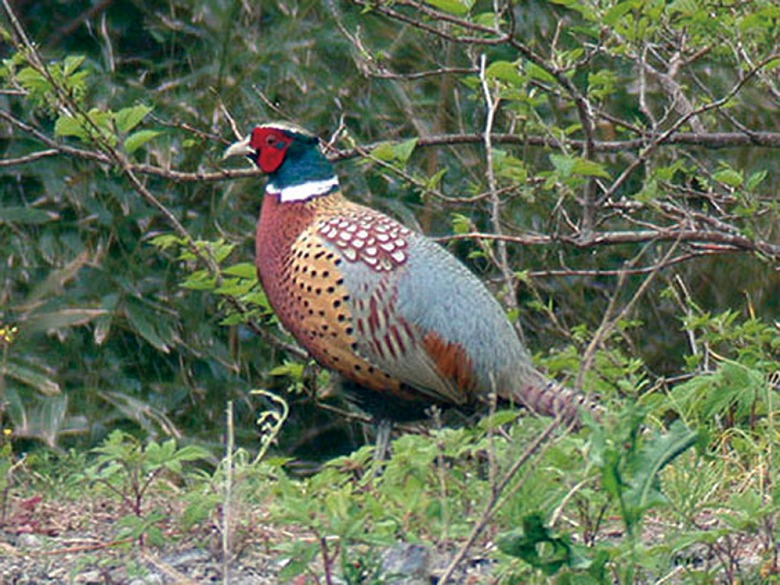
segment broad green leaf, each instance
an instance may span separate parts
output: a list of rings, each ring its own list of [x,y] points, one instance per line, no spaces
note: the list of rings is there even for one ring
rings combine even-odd
[[[138,105],[131,107],[125,108],[119,111],[114,114],[114,119],[117,131],[122,134],[126,134],[133,130],[153,108],[143,105]]]
[[[619,19],[637,6],[636,0],[628,0],[617,4],[607,11],[603,18],[603,22],[605,26],[612,26],[616,24]]]
[[[58,136],[75,136],[81,138],[85,137],[85,133],[81,122],[75,117],[63,114],[59,117],[55,123],[55,134]]]
[[[555,77],[554,77],[547,71],[543,69],[534,63],[528,62],[525,67],[526,73],[529,77],[545,83],[549,83],[553,84],[556,83]]]
[[[247,279],[235,278],[226,278],[228,279],[223,279],[222,284],[213,291],[214,293],[236,297],[238,297],[250,291],[255,285],[255,281]]]
[[[466,16],[474,5],[475,0],[425,0],[425,3],[444,12],[460,16]]]
[[[105,309],[85,309],[63,309],[55,311],[34,314],[26,323],[25,328],[31,331],[52,330],[85,325],[97,318],[109,314]]]
[[[16,74],[16,79],[23,88],[31,92],[31,94],[45,94],[51,91],[51,84],[48,79],[36,70],[31,67],[25,67]]]
[[[0,206],[0,222],[19,224],[26,224],[30,225],[41,224],[56,220],[60,217],[57,213],[31,207],[13,206]]]
[[[746,188],[751,191],[756,189],[764,180],[768,176],[768,172],[765,168],[764,170],[753,172],[748,178],[746,182]]]
[[[575,161],[573,169],[573,173],[578,175],[599,177],[609,179],[610,175],[603,166],[599,163],[578,157]]]
[[[271,369],[269,373],[273,376],[289,376],[297,380],[302,378],[305,365],[303,363],[287,361],[282,364]]]
[[[497,545],[502,552],[522,559],[533,567],[538,569],[548,576],[552,576],[564,567],[580,569],[587,569],[590,565],[590,560],[577,553],[568,534],[556,535],[547,528],[539,514],[530,514],[522,520],[523,527],[503,534],[497,540]]]
[[[417,143],[417,138],[414,138],[400,143],[388,142],[384,142],[379,144],[371,151],[373,156],[382,161],[390,163],[395,162],[406,164],[414,150]]]
[[[371,154],[378,159],[384,162],[389,162],[394,159],[393,146],[392,142],[383,142],[378,144],[372,149]]]
[[[497,61],[490,64],[485,71],[485,77],[488,79],[495,79],[509,84],[516,87],[523,85],[524,80],[523,76],[519,74],[518,64],[506,61]]]
[[[407,163],[411,156],[417,144],[417,138],[413,138],[394,145],[393,150],[394,157],[400,162]]]
[[[235,244],[224,242],[226,241],[220,239],[215,241],[199,241],[195,242],[196,247],[205,254],[211,253],[217,262],[218,263],[222,262],[232,251],[235,247]],[[197,258],[189,248],[182,248],[179,258],[183,260],[194,260]]]
[[[4,365],[0,365],[0,371],[6,375],[35,389],[45,395],[50,396],[60,394],[61,390],[59,384],[50,377],[48,372],[17,362],[13,358],[9,358]]]
[[[227,267],[222,270],[223,275],[235,276],[248,279],[256,279],[257,269],[253,263],[246,262]]]
[[[157,137],[162,132],[154,130],[141,130],[128,136],[125,140],[123,144],[125,151],[130,155],[147,142]]]
[[[574,157],[556,154],[550,154],[549,158],[557,172],[564,177],[568,177],[572,175],[575,163]]]
[[[713,178],[718,181],[732,187],[740,187],[743,182],[743,176],[741,172],[730,168],[724,168],[713,173]]]
[[[600,163],[577,157],[555,154],[551,154],[550,159],[557,171],[564,177],[568,177],[573,175],[582,176],[593,176],[605,178],[610,178],[609,174]]]
[[[587,19],[593,21],[601,19],[601,13],[595,11],[592,7],[590,2],[584,2],[580,0],[550,0],[552,4],[556,4],[578,12]]]
[[[214,290],[216,287],[216,278],[210,274],[207,270],[197,270],[190,274],[179,286],[192,290]]]
[[[526,182],[528,175],[525,164],[522,160],[510,155],[505,151],[496,148],[494,152],[495,170],[497,175],[516,184],[523,184]]]
[[[628,505],[636,510],[642,510],[653,504],[665,499],[659,488],[658,475],[663,468],[695,444],[699,433],[690,429],[678,420],[670,426],[668,432],[662,434],[658,433],[645,443],[635,461],[631,466],[632,470],[631,487],[625,494],[625,498]]]
[[[55,123],[55,134],[58,136],[71,136],[76,137],[84,141],[90,141],[98,136],[113,146],[116,142],[116,138],[111,127],[112,113],[103,111],[94,108],[85,115],[80,114],[73,116],[66,114],[60,115]]]
[[[266,308],[270,310],[270,305],[264,292],[262,291],[256,291],[242,296],[241,300],[247,303],[259,306]]]
[[[150,311],[141,305],[134,302],[127,302],[125,311],[128,321],[136,332],[153,346],[165,353],[169,353],[171,348],[172,339],[164,339],[161,335],[156,316]]]
[[[150,239],[149,242],[154,246],[162,250],[166,249],[173,246],[183,246],[184,242],[181,238],[173,234],[161,234]]]
[[[493,414],[488,416],[482,417],[479,421],[478,425],[480,429],[498,428],[504,425],[512,422],[518,418],[519,414],[516,410],[508,410],[500,410]]]
[[[72,75],[80,66],[85,60],[85,56],[68,56],[64,58],[62,69],[64,76],[68,77]]]

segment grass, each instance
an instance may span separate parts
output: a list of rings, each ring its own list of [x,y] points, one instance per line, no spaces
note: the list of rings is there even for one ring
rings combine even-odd
[[[230,487],[226,490],[225,461],[216,467],[207,465],[208,454],[190,446],[178,447],[173,440],[144,444],[119,430],[92,453],[42,451],[24,457],[13,453],[7,435],[3,459],[7,464],[3,523],[7,532],[47,532],[66,515],[68,530],[93,534],[95,546],[82,552],[96,558],[96,550],[153,552],[197,544],[223,557],[225,574],[262,542],[262,563],[273,564],[280,581],[307,575],[315,582],[380,582],[378,558],[398,541],[423,544],[439,556],[439,578],[453,559],[464,559],[450,574],[455,577],[475,559],[491,559],[481,582],[576,582],[580,583],[721,582],[777,582],[777,524],[780,490],[772,482],[779,428],[771,416],[754,429],[703,429],[697,434],[678,422],[663,430],[632,407],[576,433],[556,432],[531,455],[526,447],[545,430],[550,422],[503,412],[470,428],[443,428],[424,435],[405,434],[393,441],[392,456],[377,475],[370,446],[328,462],[310,477],[294,477],[285,470],[285,460],[268,456],[259,462],[242,449],[233,452]],[[231,510],[231,524],[221,522],[227,509]]]

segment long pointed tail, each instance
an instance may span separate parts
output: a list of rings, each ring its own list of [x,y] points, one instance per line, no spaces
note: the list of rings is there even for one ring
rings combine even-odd
[[[560,417],[564,423],[579,427],[581,423],[580,411],[585,410],[589,412],[598,420],[603,412],[603,408],[585,395],[569,389],[557,382],[548,379],[540,373],[527,380],[506,398],[527,408],[537,414],[552,417]]]

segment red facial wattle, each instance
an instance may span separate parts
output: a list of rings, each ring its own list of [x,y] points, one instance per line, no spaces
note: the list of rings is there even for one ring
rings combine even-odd
[[[287,136],[276,129],[264,128],[260,127],[253,130],[250,145],[257,153],[256,163],[264,173],[272,173],[276,171],[283,162],[286,152],[293,138]]]

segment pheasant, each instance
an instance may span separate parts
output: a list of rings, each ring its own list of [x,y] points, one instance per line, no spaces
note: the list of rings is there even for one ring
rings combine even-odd
[[[256,264],[259,280],[280,322],[319,364],[341,375],[348,398],[379,422],[420,420],[431,405],[465,407],[486,403],[492,391],[502,399],[518,403],[539,414],[577,421],[577,407],[588,404],[583,397],[547,380],[531,363],[530,355],[499,304],[480,280],[443,247],[386,215],[345,199],[332,165],[320,151],[317,137],[290,123],[276,122],[256,126],[246,138],[229,146],[224,158],[243,154],[268,177],[256,234]]]

